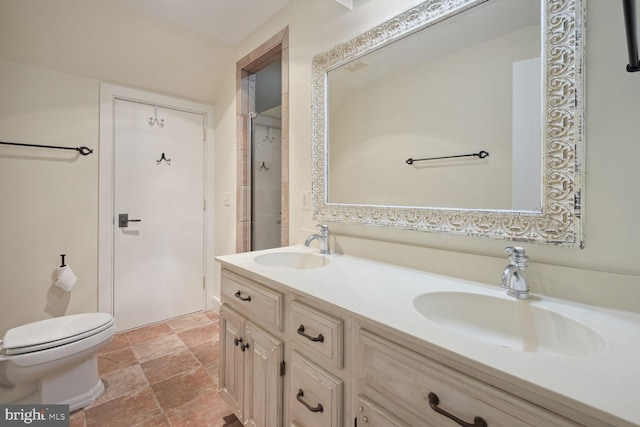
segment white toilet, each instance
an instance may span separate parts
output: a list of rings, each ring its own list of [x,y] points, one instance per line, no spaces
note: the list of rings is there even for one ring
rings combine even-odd
[[[108,344],[115,334],[115,326],[113,316],[105,313],[88,313],[71,315],[39,321],[8,330],[0,344],[0,404],[68,404],[71,411],[87,406],[96,400],[104,391],[104,385],[98,375],[97,352]]]

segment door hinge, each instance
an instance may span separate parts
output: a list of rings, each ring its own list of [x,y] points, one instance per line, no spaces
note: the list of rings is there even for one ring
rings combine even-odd
[[[280,376],[284,376],[285,374],[285,365],[286,365],[284,360],[282,360],[280,366]]]
[[[203,279],[202,286],[204,290],[205,288],[206,279],[204,276]]]
[[[206,129],[203,128],[203,142],[206,141]]]
[[[206,211],[206,199],[203,199],[203,211]]]

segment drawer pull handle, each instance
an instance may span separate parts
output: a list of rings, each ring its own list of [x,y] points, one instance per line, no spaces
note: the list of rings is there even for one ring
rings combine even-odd
[[[233,295],[243,301],[251,302],[251,296],[243,297],[241,295],[241,291],[239,290]]]
[[[314,342],[324,342],[324,336],[320,333],[317,337],[313,337],[305,333],[305,328],[303,324],[300,324],[299,328],[297,329],[297,333],[302,336]]]
[[[464,427],[488,427],[487,422],[483,418],[479,417],[475,417],[473,424],[466,422],[444,410],[439,407],[439,398],[435,393],[431,392],[428,395],[429,405],[434,411],[447,417]]]
[[[234,338],[234,342],[235,346],[237,346],[241,343],[243,342],[242,338]]]
[[[302,389],[299,389],[296,396],[296,399],[306,407],[309,411],[314,412],[323,412],[323,407],[321,403],[320,403],[315,407],[313,407],[301,398],[305,395]]]

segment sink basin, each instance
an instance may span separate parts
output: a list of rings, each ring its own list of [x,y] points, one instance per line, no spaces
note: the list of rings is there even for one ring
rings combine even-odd
[[[309,269],[323,267],[329,264],[330,260],[324,256],[306,253],[290,252],[274,252],[276,253],[271,253],[259,255],[254,258],[255,262],[261,265],[271,267],[277,267],[293,269]]]
[[[414,307],[424,317],[454,332],[466,335],[472,338],[506,348],[527,352],[552,354],[570,356],[585,356],[598,353],[606,348],[606,341],[594,330],[558,312],[534,305],[532,301],[501,298],[500,297],[466,292],[434,292],[420,295],[414,299]]]

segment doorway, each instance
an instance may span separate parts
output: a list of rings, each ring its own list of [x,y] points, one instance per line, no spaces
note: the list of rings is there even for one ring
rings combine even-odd
[[[114,314],[118,330],[132,329],[205,309],[207,288],[206,255],[207,242],[206,181],[206,149],[208,124],[212,111],[205,105],[107,84],[101,86],[99,225],[99,289],[98,310]]]
[[[237,87],[239,95],[237,103],[237,121],[239,130],[237,136],[237,151],[238,159],[236,251],[241,252],[289,245],[289,218],[288,119],[288,51],[288,28],[285,28],[237,63]],[[278,98],[275,106],[273,101],[263,102],[263,93],[275,89],[276,93],[268,95],[270,99]],[[280,141],[279,147],[265,145],[272,137],[274,142],[277,136]],[[277,75],[277,82],[269,81],[273,75]],[[266,156],[271,156],[271,161],[265,160]],[[272,73],[276,68],[278,73]]]
[[[203,140],[204,118],[199,114],[159,107],[126,100],[115,100],[114,119],[114,212],[117,224],[114,236],[114,316],[120,329],[130,329],[203,310],[204,230],[204,214],[203,210],[204,190]]]
[[[255,103],[256,113],[250,113],[251,127],[251,174],[252,178],[251,189],[251,251],[274,248],[281,246],[281,196],[282,192],[281,183],[282,148],[281,61],[277,60],[255,74]]]

